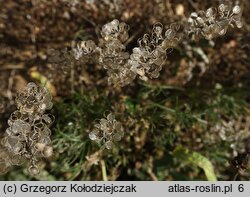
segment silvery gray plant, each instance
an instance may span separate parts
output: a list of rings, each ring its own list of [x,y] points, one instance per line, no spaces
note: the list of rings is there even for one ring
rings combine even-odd
[[[155,24],[150,34],[146,34],[138,40],[138,47],[134,47],[131,54],[127,53],[125,44],[129,37],[128,31],[129,27],[125,23],[120,22],[116,19],[108,23],[103,26],[100,33],[101,37],[98,44],[95,44],[93,40],[73,42],[71,51],[63,51],[52,54],[49,60],[52,63],[64,66],[74,64],[74,62],[81,62],[83,63],[94,62],[103,66],[107,71],[109,85],[122,86],[130,84],[138,75],[140,79],[147,81],[146,80],[159,77],[161,71],[167,57],[168,52],[182,41],[183,39],[188,37],[192,39],[202,38],[209,39],[224,35],[227,31],[229,27],[233,27],[242,28],[242,23],[241,18],[242,10],[239,5],[233,5],[229,3],[222,3],[216,8],[210,8],[205,11],[194,12],[190,16],[182,26],[177,23],[175,24],[171,24],[170,27],[164,30],[163,25],[159,23]]]
[[[0,167],[2,172],[6,171],[13,165],[20,165],[23,163],[28,161],[28,169],[29,173],[33,175],[38,175],[39,171],[37,163],[41,157],[48,158],[52,156],[53,150],[50,137],[51,133],[49,126],[54,122],[54,118],[51,114],[46,114],[46,110],[50,110],[53,104],[51,103],[52,98],[50,93],[47,88],[38,86],[34,83],[28,83],[25,89],[17,94],[16,101],[17,110],[12,113],[8,121],[9,128],[7,128],[3,138],[1,141],[1,148]]]
[[[113,113],[109,113],[105,118],[100,119],[99,123],[95,124],[93,129],[89,134],[89,138],[94,141],[101,145],[103,147],[107,149],[112,149],[115,142],[117,142],[121,140],[124,135],[124,130],[121,123],[115,119],[115,117]]]

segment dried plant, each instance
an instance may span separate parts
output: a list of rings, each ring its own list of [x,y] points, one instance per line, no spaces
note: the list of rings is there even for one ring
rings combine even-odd
[[[240,29],[243,25],[241,19],[242,11],[239,5],[232,6],[231,2],[227,2],[227,4],[220,4],[217,9],[215,8],[210,8],[205,11],[207,12],[201,11],[197,13],[196,12],[192,13],[188,20],[189,26],[188,33],[194,37],[195,38],[204,37],[207,39],[211,39],[218,36],[224,35],[227,31],[227,30],[231,25],[232,27],[236,26]]]
[[[151,35],[145,34],[138,42],[140,46],[134,48],[132,53],[128,62],[131,66],[131,70],[135,73],[139,75],[141,79],[146,80],[149,78],[158,78],[160,72],[165,61],[167,55],[167,51],[170,50],[178,44],[182,37],[182,34],[177,33],[181,27],[177,24],[172,24],[169,29],[164,32],[161,24],[155,24],[152,31]]]
[[[146,80],[158,77],[169,51],[178,45],[180,41],[188,37],[192,39],[202,38],[211,39],[225,34],[230,26],[240,28],[242,27],[241,16],[242,11],[239,5],[232,6],[232,4],[220,4],[218,9],[210,8],[205,11],[201,11],[197,13],[192,13],[187,20],[185,25],[181,25],[177,23],[170,25],[170,27],[164,31],[163,25],[159,23],[155,24],[152,30],[151,34],[145,34],[142,38],[138,40],[138,47],[133,48],[131,56],[126,50],[125,42],[129,38],[128,31],[128,26],[124,23],[120,22],[116,19],[104,25],[101,31],[101,37],[98,45],[95,45],[94,41],[90,40],[77,43],[73,41],[72,50],[67,53],[62,52],[61,59],[58,52],[49,59],[62,66],[74,64],[74,61],[79,61],[85,63],[92,61],[102,65],[107,71],[109,84],[112,84],[118,86],[123,86],[129,84],[138,76],[143,80]]]
[[[120,141],[122,138],[124,134],[123,128],[121,123],[116,120],[114,115],[111,113],[109,113],[106,118],[102,118],[98,123],[94,125],[94,129],[89,133],[89,138],[94,141],[95,141],[104,147],[108,149],[112,149],[114,142]]]
[[[231,147],[233,151],[234,149],[234,156],[238,154],[238,152],[244,152],[245,150],[245,146],[243,142],[244,140],[248,139],[250,135],[249,130],[250,130],[249,117],[240,116],[236,118],[234,117],[228,117],[230,118],[221,117],[221,121],[214,125],[208,130],[210,130],[205,137],[205,141],[209,144],[213,143],[217,143],[220,141],[225,141],[230,143],[230,149]]]
[[[8,127],[1,142],[2,148],[1,154],[6,155],[1,157],[1,171],[5,172],[10,167],[13,165],[20,165],[28,160],[28,169],[30,174],[35,175],[39,173],[39,170],[37,166],[37,163],[40,157],[48,158],[52,155],[53,151],[50,138],[51,132],[49,126],[53,123],[54,117],[51,115],[45,113],[45,111],[52,108],[52,98],[48,90],[44,87],[40,87],[33,83],[28,83],[24,91],[20,92],[17,96],[15,102],[16,102],[17,110],[12,113],[8,121]]]

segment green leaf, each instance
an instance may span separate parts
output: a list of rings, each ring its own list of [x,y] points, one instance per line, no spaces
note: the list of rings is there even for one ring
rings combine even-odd
[[[177,146],[173,152],[173,155],[179,159],[183,160],[188,163],[190,163],[203,169],[208,181],[215,181],[217,180],[212,163],[205,157],[197,152],[190,151],[190,150],[186,148],[181,146]]]

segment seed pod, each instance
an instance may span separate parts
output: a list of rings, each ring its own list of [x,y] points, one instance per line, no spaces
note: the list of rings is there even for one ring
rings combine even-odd
[[[114,144],[110,141],[108,141],[105,143],[105,147],[109,150],[112,149],[113,145]]]
[[[35,165],[31,165],[28,169],[29,173],[33,176],[35,176],[39,174],[40,172],[37,166]]]
[[[25,89],[17,95],[16,102],[17,107],[17,111],[13,112],[8,121],[9,126],[6,130],[6,132],[1,143],[6,151],[10,154],[11,158],[10,165],[20,165],[22,161],[28,160],[32,164],[28,168],[29,174],[35,175],[39,173],[38,167],[34,165],[34,161],[37,161],[39,157],[43,156],[46,157],[50,157],[53,152],[52,146],[46,146],[52,143],[50,137],[51,133],[49,127],[52,123],[54,118],[44,113],[46,109],[49,109],[49,106],[52,106],[51,97],[49,92],[46,88],[38,86],[33,83],[29,83]]]
[[[48,158],[52,156],[53,152],[53,148],[50,146],[45,146],[44,151],[43,149],[43,153],[44,157]]]
[[[114,141],[115,142],[117,142],[121,140],[124,135],[122,124],[116,120],[114,114],[110,113],[106,116],[106,117],[101,119],[100,122],[94,125],[94,130],[89,133],[89,138],[94,141],[102,145],[106,148],[108,149],[112,149]]]
[[[234,14],[238,14],[242,11],[241,10],[240,6],[236,5],[237,6],[234,6],[232,11],[233,11]]]
[[[89,138],[94,141],[97,140],[97,135],[96,131],[93,131],[89,133]]]
[[[43,143],[36,143],[35,147],[37,151],[43,151],[46,145]]]

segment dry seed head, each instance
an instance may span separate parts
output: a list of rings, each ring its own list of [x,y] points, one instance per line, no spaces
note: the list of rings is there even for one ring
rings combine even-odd
[[[111,149],[113,146],[113,142],[116,142],[121,140],[124,135],[123,127],[122,127],[121,123],[116,120],[114,114],[110,113],[109,113],[106,118],[102,118],[99,122],[100,123],[95,124],[94,128],[89,134],[89,138],[94,141],[103,145],[108,149]]]
[[[49,127],[52,124],[54,117],[47,114],[44,114],[46,110],[52,108],[52,98],[49,92],[46,88],[38,86],[33,83],[29,83],[24,90],[17,95],[16,102],[18,110],[12,113],[8,121],[9,126],[6,130],[5,134],[1,143],[3,147],[10,156],[8,161],[12,165],[19,165],[26,160],[30,161],[31,165],[28,170],[33,176],[39,173],[39,170],[35,164],[41,156],[46,157],[50,157],[54,151],[52,150],[50,137],[51,133]]]
[[[41,151],[41,153],[44,149],[46,145],[43,143],[38,143],[40,142],[36,143],[35,147],[37,151]]]
[[[220,4],[217,9],[215,8],[208,8],[204,16],[203,12],[196,13],[192,13],[189,18],[188,20],[189,26],[188,34],[193,36],[194,39],[201,37],[205,37],[207,39],[211,39],[215,37],[220,36],[225,34],[228,28],[228,27],[236,25],[239,29],[240,28],[242,27],[241,16],[241,9],[239,5],[232,6],[230,2],[229,2],[225,4]]]
[[[28,172],[33,176],[35,176],[39,174],[40,172],[37,166],[36,165],[32,165],[28,168]]]
[[[53,152],[53,148],[50,146],[45,146],[44,151],[43,149],[43,153],[44,157],[48,158],[52,156]]]
[[[233,11],[234,14],[238,14],[241,13],[241,9],[240,6],[236,5],[237,6],[234,6],[232,11]]]
[[[125,42],[128,38],[128,25],[116,19],[104,25],[101,30],[101,38],[96,46],[94,42],[90,40],[77,43],[72,45],[72,51],[60,52],[54,55],[55,62],[60,65],[72,65],[75,61],[94,62],[103,66],[107,71],[109,85],[124,86],[131,83],[138,76],[143,80],[147,80],[153,78],[158,78],[165,61],[167,53],[179,44],[183,37],[189,36],[193,39],[198,39],[202,38],[209,39],[224,35],[227,31],[229,27],[236,27],[241,28],[243,25],[241,19],[241,15],[242,11],[239,5],[232,6],[231,1],[226,1],[218,6],[218,8],[210,8],[205,11],[193,12],[187,20],[185,25],[183,27],[178,24],[171,24],[169,28],[164,32],[163,24],[156,23],[153,28],[151,34],[145,34],[142,38],[138,40],[138,47],[135,47],[132,54],[125,51],[126,49]]]

